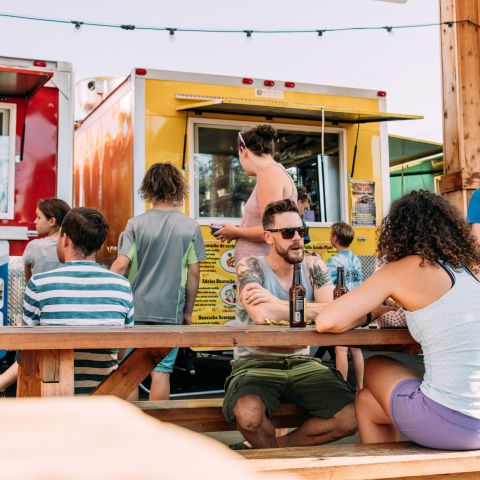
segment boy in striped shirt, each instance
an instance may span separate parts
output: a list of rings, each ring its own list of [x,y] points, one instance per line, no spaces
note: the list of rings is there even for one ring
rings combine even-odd
[[[100,266],[95,260],[96,254],[106,239],[108,225],[102,214],[94,209],[82,207],[73,209],[64,217],[57,246],[57,254],[64,266],[41,274],[33,275],[25,290],[23,319],[27,325],[60,326],[133,326],[133,300],[131,288],[127,279]],[[76,350],[74,356],[75,394],[88,394],[118,365],[117,350]]]

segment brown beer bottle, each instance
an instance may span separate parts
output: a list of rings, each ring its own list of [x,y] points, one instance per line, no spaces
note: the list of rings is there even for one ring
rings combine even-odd
[[[306,298],[305,300],[306,291],[301,282],[301,264],[294,264],[294,269],[292,285],[289,291],[290,321],[290,327],[306,327]]]
[[[345,285],[345,278],[344,267],[337,267],[337,279],[335,288],[333,292],[333,296],[334,300],[340,297],[349,291]]]

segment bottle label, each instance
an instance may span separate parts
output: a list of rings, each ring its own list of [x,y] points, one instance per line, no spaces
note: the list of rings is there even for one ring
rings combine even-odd
[[[303,295],[299,295],[294,293],[293,298],[293,305],[294,309],[293,316],[293,321],[296,325],[297,324],[305,323],[305,298]]]

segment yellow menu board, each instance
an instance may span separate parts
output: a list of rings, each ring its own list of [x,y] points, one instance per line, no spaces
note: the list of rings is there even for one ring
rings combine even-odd
[[[212,241],[206,240],[205,245],[207,258],[200,265],[200,285],[195,304],[195,308],[193,314],[193,323],[198,324],[222,324],[235,319],[236,293],[234,255],[234,244],[223,244],[218,241]]]

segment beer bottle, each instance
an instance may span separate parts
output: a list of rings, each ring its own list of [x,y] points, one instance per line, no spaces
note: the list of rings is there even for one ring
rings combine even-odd
[[[337,277],[336,284],[335,288],[333,292],[333,296],[334,300],[340,297],[349,291],[345,285],[345,278],[344,267],[337,267]]]
[[[289,291],[290,321],[290,327],[306,327],[306,298],[305,300],[306,291],[301,282],[301,264],[294,264],[294,269],[292,285]]]

